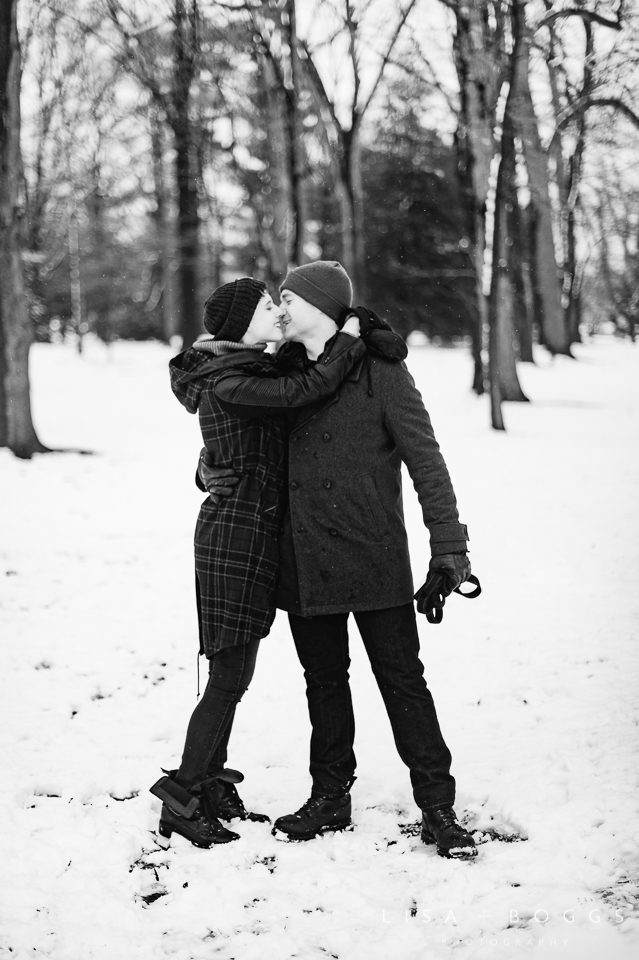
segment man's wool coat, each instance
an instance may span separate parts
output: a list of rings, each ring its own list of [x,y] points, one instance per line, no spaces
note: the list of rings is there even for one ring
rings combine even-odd
[[[452,484],[423,401],[404,362],[391,362],[370,353],[355,365],[336,395],[294,412],[288,445],[288,505],[280,538],[280,571],[277,606],[304,616],[389,608],[412,602],[414,590],[402,504],[401,463],[405,462],[421,504],[424,522],[429,530],[433,555],[466,550],[467,528],[460,521]],[[241,415],[241,406],[252,401],[250,390],[224,389],[224,404]],[[303,351],[281,351],[280,363],[286,356],[305,366]],[[330,346],[319,362],[330,360]]]

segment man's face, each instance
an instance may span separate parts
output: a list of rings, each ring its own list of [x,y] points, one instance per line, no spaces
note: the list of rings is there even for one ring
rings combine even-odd
[[[305,338],[312,334],[317,323],[317,309],[297,294],[296,294],[286,288],[281,294],[281,307],[283,314],[280,324],[283,331],[284,339],[288,341],[304,342]]]

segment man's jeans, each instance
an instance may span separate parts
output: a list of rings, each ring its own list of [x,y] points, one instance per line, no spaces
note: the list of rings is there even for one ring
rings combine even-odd
[[[256,640],[240,645],[222,649],[209,660],[209,679],[204,692],[190,719],[182,760],[176,779],[188,788],[217,773],[224,767],[227,759],[227,748],[237,705],[248,687],[253,675],[260,641]]]
[[[389,716],[398,753],[409,769],[415,801],[423,809],[455,802],[455,780],[450,774],[451,755],[442,737],[433,700],[423,676],[423,666],[419,658],[419,641],[413,603],[393,608],[353,613]],[[310,770],[313,782],[312,795],[340,795],[349,790],[356,767],[354,751],[354,720],[349,682],[348,613],[315,616],[309,619],[289,613],[289,619],[298,655],[305,672],[310,719],[312,725]]]

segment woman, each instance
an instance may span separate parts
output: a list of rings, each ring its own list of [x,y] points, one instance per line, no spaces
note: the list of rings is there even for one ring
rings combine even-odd
[[[286,422],[279,409],[309,404],[333,393],[366,349],[358,338],[358,319],[350,319],[337,337],[330,359],[307,372],[297,371],[280,378],[275,358],[264,352],[267,344],[282,340],[281,313],[262,283],[246,277],[218,288],[205,303],[204,324],[212,338],[200,341],[170,362],[172,390],[191,414],[198,411],[204,444],[219,467],[233,467],[241,479],[233,495],[217,506],[208,498],[201,507],[195,534],[196,584],[201,651],[209,660],[209,678],[205,691],[190,720],[180,767],[160,779],[150,790],[163,801],[158,833],[169,838],[176,831],[196,845],[205,848],[239,838],[219,821],[233,818],[267,820],[265,816],[246,812],[235,785],[244,778],[240,772],[224,768],[235,709],[252,678],[260,640],[268,634],[275,615],[275,591],[278,568],[277,538],[282,520]],[[216,393],[217,379],[231,368],[247,377],[278,378],[279,402],[270,413],[240,420],[227,412]]]

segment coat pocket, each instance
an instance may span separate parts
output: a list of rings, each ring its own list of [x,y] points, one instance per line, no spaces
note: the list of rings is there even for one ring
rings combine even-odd
[[[390,527],[387,515],[377,490],[373,477],[369,475],[363,475],[358,478],[361,484],[365,495],[369,510],[376,526],[379,540],[389,534]]]

